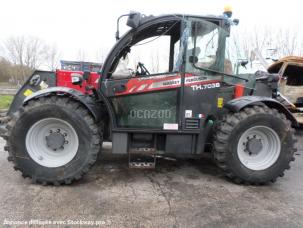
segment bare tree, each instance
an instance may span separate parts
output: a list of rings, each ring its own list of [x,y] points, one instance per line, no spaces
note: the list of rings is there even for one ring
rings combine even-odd
[[[0,81],[3,82],[8,82],[10,78],[9,71],[10,66],[11,68],[11,63],[6,60],[2,57],[0,57]]]
[[[100,49],[98,49],[95,53],[95,58],[96,62],[101,63],[103,64],[105,60],[106,56],[106,51],[102,48]]]
[[[36,37],[34,37],[30,36],[30,37],[19,36],[17,37],[10,37],[4,41],[4,47],[6,48],[7,52],[8,58],[12,63],[21,65],[22,66],[26,66],[33,69],[38,68],[45,60],[47,55],[46,50],[47,52],[47,46],[44,41]]]
[[[8,60],[14,64],[15,64],[18,69],[14,74],[19,74],[17,77],[23,81],[30,75],[33,70],[40,67],[46,61],[47,57],[47,46],[44,41],[36,37],[28,36],[30,37],[20,36],[15,37],[10,37],[6,39],[3,43],[5,49],[7,54],[6,55]]]
[[[77,58],[76,56],[77,61],[85,61],[86,59],[86,54],[84,50],[83,49],[79,49],[77,53]]]
[[[302,38],[298,32],[292,29],[282,30],[281,29],[276,32],[276,40],[277,52],[282,56],[295,55],[299,55],[302,53],[303,49],[302,42],[301,43]]]
[[[59,52],[58,51],[57,47],[54,45],[50,46],[48,46],[47,54],[46,58],[46,62],[45,64],[48,68],[48,69],[52,71],[56,70],[59,66],[60,56],[61,56]]]
[[[13,83],[19,85],[24,81],[22,74],[23,73],[26,75],[31,75],[32,71],[32,69],[25,66],[22,66],[18,64],[14,64],[4,58],[0,58],[0,81],[3,82],[8,82]]]
[[[241,37],[238,44],[242,54],[247,58],[251,60],[255,60],[254,55],[251,54],[253,50],[257,50],[261,53],[266,51],[267,49],[271,49],[275,50],[275,54],[278,58],[291,55],[303,55],[303,42],[300,41],[303,39],[302,35],[295,30],[290,28],[286,29],[280,29],[265,27],[260,28],[256,28],[239,32],[233,35],[237,37]]]

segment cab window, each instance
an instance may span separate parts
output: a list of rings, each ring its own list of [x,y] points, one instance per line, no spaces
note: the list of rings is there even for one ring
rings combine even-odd
[[[187,49],[186,58],[186,71],[190,73],[191,72],[200,72],[201,74],[201,69],[210,69],[218,71],[222,69],[222,64],[220,61],[220,56],[217,55],[220,54],[220,44],[221,46],[220,39],[220,27],[216,24],[211,22],[200,20],[195,21],[188,21],[187,25],[188,35]]]
[[[145,29],[146,31],[138,32],[138,37],[134,37],[131,45],[120,53],[120,57],[116,60],[116,64],[111,73],[111,78],[116,79],[145,76],[148,75],[164,74],[170,72],[178,71],[177,64],[179,54],[180,42],[180,21],[169,21],[169,22],[157,24]]]

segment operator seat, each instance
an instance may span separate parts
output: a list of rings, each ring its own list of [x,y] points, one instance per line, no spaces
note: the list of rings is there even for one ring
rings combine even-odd
[[[114,72],[113,72],[111,77],[114,79],[123,79],[132,77],[132,70],[128,67],[129,61],[128,56],[124,57],[126,58],[120,58],[119,62]]]

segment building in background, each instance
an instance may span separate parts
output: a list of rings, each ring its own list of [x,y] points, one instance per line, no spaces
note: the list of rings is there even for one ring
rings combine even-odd
[[[102,64],[100,63],[89,62],[77,61],[71,61],[61,60],[60,62],[62,71],[63,70],[76,71],[85,71],[94,72],[98,72],[101,70]]]

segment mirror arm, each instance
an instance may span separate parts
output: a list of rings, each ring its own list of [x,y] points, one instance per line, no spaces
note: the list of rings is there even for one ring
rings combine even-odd
[[[137,13],[130,13],[128,14],[124,14],[118,17],[117,22],[117,30],[115,36],[117,42],[120,38],[119,35],[119,23],[121,18],[124,17],[134,15]]]

